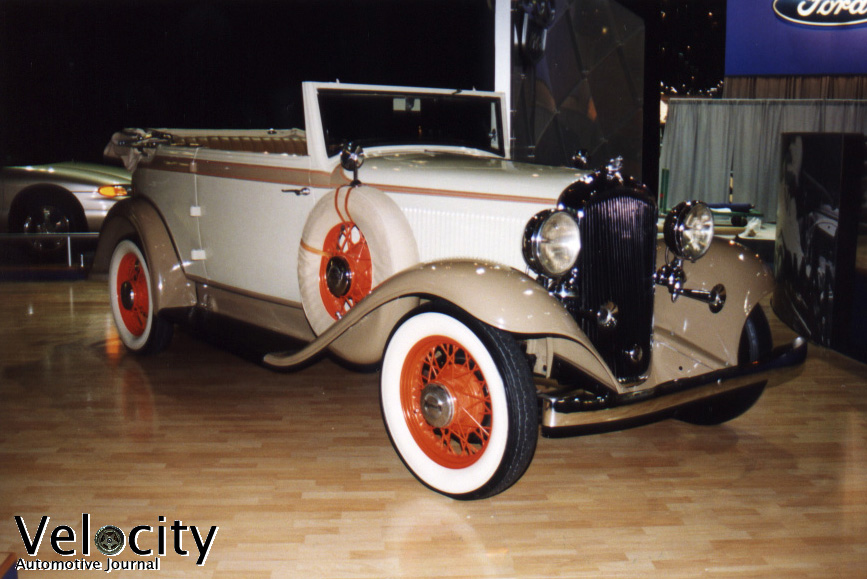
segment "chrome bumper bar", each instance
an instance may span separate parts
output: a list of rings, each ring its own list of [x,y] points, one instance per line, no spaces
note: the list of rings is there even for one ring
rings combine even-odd
[[[569,396],[540,395],[542,436],[559,437],[610,431],[644,424],[669,417],[679,408],[707,398],[758,385],[773,386],[792,379],[800,373],[807,354],[807,341],[798,337],[792,342],[774,349],[765,360],[746,365],[726,368],[691,378],[671,381],[661,384],[639,400],[622,399],[615,401],[608,407],[596,410],[578,410],[568,402]]]

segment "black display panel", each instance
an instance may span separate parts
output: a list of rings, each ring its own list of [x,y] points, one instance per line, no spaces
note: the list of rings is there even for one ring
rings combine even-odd
[[[816,342],[867,362],[867,161],[865,136],[844,134],[784,134],[781,189],[779,197],[775,254],[775,272],[778,284],[774,297],[774,310],[789,326]]]
[[[604,166],[611,157],[623,156],[626,172],[637,177],[642,177],[644,109],[645,22],[641,17],[614,0],[563,0],[546,9],[547,2],[528,3],[525,10],[520,3],[513,13],[512,95],[514,148],[513,155],[516,159],[551,165],[567,165],[577,149],[589,151],[594,166]]]

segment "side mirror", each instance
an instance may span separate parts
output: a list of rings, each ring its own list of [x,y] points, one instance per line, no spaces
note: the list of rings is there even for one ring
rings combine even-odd
[[[358,174],[358,169],[363,165],[364,159],[364,153],[363,148],[359,145],[355,145],[350,142],[348,142],[343,145],[340,156],[340,161],[341,165],[344,169],[353,173],[353,177],[352,186],[359,185]]]

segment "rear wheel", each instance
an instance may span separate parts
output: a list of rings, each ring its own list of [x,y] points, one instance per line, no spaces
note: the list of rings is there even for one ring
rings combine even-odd
[[[381,400],[384,422],[394,448],[410,471],[426,486],[452,498],[469,500],[490,497],[507,489],[521,477],[531,461],[537,441],[538,417],[535,390],[528,365],[513,338],[458,311],[425,307],[408,316],[398,327],[388,342],[383,363],[381,387]]]
[[[764,384],[715,397],[678,411],[677,419],[696,425],[718,425],[738,417],[751,408],[761,396],[764,390]],[[738,356],[739,366],[758,361],[772,350],[772,340],[770,328],[765,314],[760,306],[756,306],[747,318],[741,334]]]
[[[172,338],[173,326],[170,322],[155,314],[151,292],[151,275],[142,251],[133,241],[123,240],[116,247],[112,255],[109,271],[109,291],[113,318],[122,342],[128,349],[137,353],[146,354],[156,353],[165,349]]]

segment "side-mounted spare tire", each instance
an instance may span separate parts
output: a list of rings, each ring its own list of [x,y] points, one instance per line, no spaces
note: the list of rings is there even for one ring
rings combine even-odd
[[[365,186],[344,186],[326,195],[314,207],[304,227],[298,258],[298,278],[303,308],[313,330],[319,336],[387,278],[419,262],[415,238],[400,208],[381,191]],[[397,308],[393,304],[376,311],[364,320],[365,336],[371,339],[370,344],[360,344],[358,339],[341,339],[331,346],[332,351],[353,362],[367,364],[380,354],[390,329],[405,312],[414,307],[415,303],[406,303]]]

